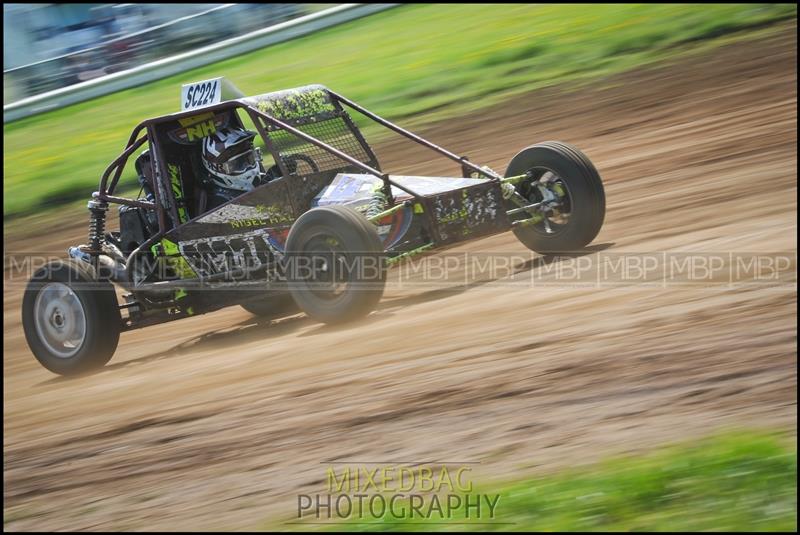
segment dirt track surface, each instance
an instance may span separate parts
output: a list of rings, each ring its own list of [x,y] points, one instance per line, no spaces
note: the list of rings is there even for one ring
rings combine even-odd
[[[703,435],[718,429],[772,426],[796,432],[796,283],[778,286],[665,288],[633,285],[576,288],[526,285],[523,281],[546,268],[509,233],[462,245],[455,252],[503,252],[533,259],[516,264],[511,275],[437,289],[391,285],[377,312],[357,324],[333,330],[299,315],[271,322],[257,320],[239,308],[125,334],[113,361],[100,374],[72,380],[57,379],[38,365],[26,347],[19,323],[20,285],[8,284],[4,297],[4,521],[6,529],[239,529],[260,527],[266,519],[292,514],[299,493],[323,492],[326,461],[474,461],[474,479],[510,478]],[[677,63],[633,72],[604,81],[596,89],[567,93],[550,90],[526,96],[477,116],[426,129],[430,138],[500,170],[519,147],[555,138],[577,145],[592,158],[605,180],[608,205],[606,222],[591,252],[796,252],[797,170],[796,30],[794,26],[779,35],[756,42],[736,44]],[[453,173],[453,165],[420,159],[391,143],[378,148],[391,168],[423,174]],[[38,242],[59,253],[85,233],[82,213],[77,223]],[[6,251],[25,250],[28,243],[7,236]]]

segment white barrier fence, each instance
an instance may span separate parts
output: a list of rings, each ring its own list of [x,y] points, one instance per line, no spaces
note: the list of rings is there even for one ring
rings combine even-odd
[[[140,85],[189,70],[256,50],[263,47],[285,41],[394,7],[401,4],[342,4],[326,10],[278,24],[251,33],[226,40],[185,53],[169,57],[130,69],[26,98],[3,106],[3,122],[6,123]]]

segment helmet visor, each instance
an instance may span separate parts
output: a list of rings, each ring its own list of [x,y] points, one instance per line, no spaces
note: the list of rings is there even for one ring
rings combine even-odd
[[[248,150],[232,157],[226,162],[222,163],[222,170],[225,174],[232,175],[237,175],[253,168],[256,164],[256,158],[254,150]]]

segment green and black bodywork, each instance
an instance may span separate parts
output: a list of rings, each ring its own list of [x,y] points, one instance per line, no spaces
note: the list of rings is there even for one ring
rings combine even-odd
[[[505,176],[475,164],[389,122],[323,86],[311,86],[241,98],[143,121],[135,128],[123,153],[105,170],[90,203],[90,243],[70,250],[72,270],[101,287],[116,285],[124,289],[126,301],[108,313],[118,319],[120,332],[240,304],[251,310],[271,310],[270,302],[281,303],[281,311],[291,299],[311,316],[328,322],[350,317],[345,307],[358,308],[358,316],[369,312],[382,294],[386,267],[418,253],[513,229],[525,246],[543,252],[578,249],[591,241],[600,229],[606,207],[599,175],[585,156],[569,145],[551,142],[528,147],[514,157]],[[244,127],[244,117],[256,128],[276,178],[213,209],[205,209],[204,183],[200,178],[200,144],[204,137],[225,126]],[[381,273],[369,281],[371,298],[364,300],[315,295],[313,290],[292,289],[293,276],[287,268],[288,260],[304,251],[299,243],[316,248],[324,229],[340,224],[349,229],[326,237],[327,254],[337,255],[347,243],[381,255]],[[457,163],[460,176],[452,178],[400,177],[385,171],[347,110],[353,111]],[[129,158],[145,147],[150,154],[144,174],[151,180],[152,196],[147,199],[123,198],[114,194]],[[350,208],[346,193],[325,206],[319,202],[330,190],[371,180],[375,187],[359,212]],[[35,334],[42,332],[36,310],[23,312],[29,343],[40,361],[56,373],[73,373],[62,361],[49,366]],[[105,233],[105,221],[110,204],[121,204],[119,233]],[[29,291],[34,293],[47,285],[48,270],[32,281]],[[88,369],[110,359],[109,355],[84,359],[95,364],[75,364],[74,370]],[[437,184],[433,189],[415,188],[426,180]]]

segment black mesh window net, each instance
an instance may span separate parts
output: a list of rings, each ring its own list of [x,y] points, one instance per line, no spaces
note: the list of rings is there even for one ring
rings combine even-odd
[[[269,135],[270,139],[290,173],[296,175],[302,175],[311,173],[352,169],[352,164],[325,150],[285,130],[277,128],[269,128]],[[343,115],[322,121],[295,126],[298,130],[342,152],[355,159],[373,167],[377,165],[367,149],[353,132]]]

